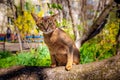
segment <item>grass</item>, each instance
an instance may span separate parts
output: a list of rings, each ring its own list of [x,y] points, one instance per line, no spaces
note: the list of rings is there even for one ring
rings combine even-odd
[[[20,65],[35,66],[49,66],[50,64],[50,57],[49,52],[46,46],[40,46],[39,48],[35,50],[36,49],[31,49],[30,52],[26,52],[18,53],[14,55],[12,53],[8,52],[9,51],[3,52],[1,50],[0,55],[0,68],[11,67],[9,66]]]
[[[101,60],[112,57],[114,55],[115,49],[114,48],[106,49],[102,47],[104,46],[98,46],[98,44],[92,43],[86,43],[80,48],[81,62],[80,63],[82,64],[89,63],[94,61]]]

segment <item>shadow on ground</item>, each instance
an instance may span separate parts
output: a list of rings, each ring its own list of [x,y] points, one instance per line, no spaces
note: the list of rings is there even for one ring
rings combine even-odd
[[[17,66],[15,67],[14,65],[14,67],[6,69],[0,69],[0,80],[44,80],[44,79],[45,74],[44,77],[42,73],[43,69],[44,68],[49,68],[47,67],[41,67],[31,66],[33,67],[29,66]]]

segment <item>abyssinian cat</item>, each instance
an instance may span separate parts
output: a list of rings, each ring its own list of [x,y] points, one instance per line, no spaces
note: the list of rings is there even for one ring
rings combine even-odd
[[[43,33],[44,39],[45,42],[49,49],[51,58],[51,67],[61,66],[66,66],[65,68],[67,69],[65,70],[69,70],[71,69],[73,64],[79,64],[80,59],[80,55],[79,51],[76,47],[74,41],[61,29],[56,27],[56,15],[49,16],[43,17],[39,17],[35,14],[33,13],[31,14],[36,23],[36,24]]]

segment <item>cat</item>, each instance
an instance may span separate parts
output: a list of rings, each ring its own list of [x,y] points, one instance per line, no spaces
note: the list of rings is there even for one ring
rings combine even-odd
[[[41,31],[43,32],[44,40],[44,41],[48,47],[50,53],[51,61],[51,67],[61,66],[65,66],[65,69],[69,71],[70,69],[71,71],[72,65],[74,65],[79,64],[80,60],[80,55],[79,51],[76,46],[74,42],[62,29],[58,28],[57,29],[56,22],[56,16],[57,16],[56,14],[51,16],[42,17],[38,17],[36,14],[32,13],[31,14],[32,16],[36,23],[36,24]]]

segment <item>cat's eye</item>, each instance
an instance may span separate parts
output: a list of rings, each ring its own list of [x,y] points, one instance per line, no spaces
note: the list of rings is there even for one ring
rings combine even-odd
[[[52,21],[48,21],[49,25],[52,25],[54,23]]]
[[[42,23],[38,24],[41,26],[44,26],[44,24]]]
[[[52,21],[50,20],[46,21],[49,23],[52,23]]]

